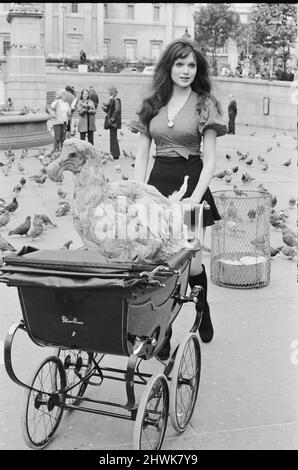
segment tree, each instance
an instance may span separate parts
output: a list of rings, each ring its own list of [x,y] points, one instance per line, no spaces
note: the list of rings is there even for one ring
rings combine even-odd
[[[249,20],[251,35],[251,43],[254,57],[257,53],[269,62],[270,60],[273,65],[274,58],[281,59],[285,71],[287,61],[291,54],[291,47],[294,47],[296,38],[296,29],[297,25],[296,14],[296,4],[278,3],[255,3],[253,7]]]
[[[195,40],[199,43],[201,48],[204,53],[211,52],[212,56],[212,61],[213,73],[217,76],[217,62],[216,57],[217,49],[224,46],[227,39],[232,38],[237,38],[241,24],[239,14],[231,9],[231,4],[223,3],[210,3],[206,6],[202,6],[199,10],[194,13],[194,20]]]

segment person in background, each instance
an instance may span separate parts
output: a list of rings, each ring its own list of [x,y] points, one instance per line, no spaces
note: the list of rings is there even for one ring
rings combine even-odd
[[[67,85],[65,88],[65,99],[68,103],[70,107],[71,112],[69,118],[67,125],[66,132],[66,138],[70,138],[71,136],[71,130],[73,114],[76,108],[76,107],[78,100],[73,86]]]
[[[147,184],[155,186],[166,198],[182,187],[185,175],[189,176],[188,185],[183,201],[191,215],[188,227],[194,235],[197,214],[196,207],[204,200],[211,206],[204,212],[203,223],[204,227],[214,224],[216,220],[220,220],[220,215],[217,209],[209,186],[216,168],[216,137],[226,134],[227,129],[223,121],[221,108],[219,103],[212,93],[212,87],[207,59],[201,52],[197,43],[187,38],[179,38],[169,44],[164,51],[156,65],[150,95],[144,99],[138,112],[139,120],[135,125],[139,125],[140,139],[135,161],[134,176],[135,181],[146,182],[150,159],[150,150],[153,139],[157,148],[153,166]],[[207,277],[200,250],[192,261],[189,282],[191,289],[196,285],[204,287],[204,301],[202,318],[199,328],[200,339],[206,343],[211,341],[214,333],[207,296]],[[165,342],[156,357],[165,361],[169,356],[172,331],[171,326]]]
[[[54,143],[53,151],[59,151],[62,149],[63,143],[66,137],[66,130],[69,119],[71,112],[70,107],[68,103],[65,98],[65,89],[62,89],[58,91],[57,90],[55,99],[50,106],[50,110],[54,110],[53,119]]]
[[[14,111],[14,106],[13,102],[11,98],[8,98],[6,103],[1,107],[1,110],[4,111],[8,112],[10,111]]]
[[[229,96],[228,115],[229,119],[228,126],[228,134],[235,134],[235,120],[237,113],[237,104],[234,95],[230,94]]]
[[[89,89],[89,96],[92,101],[93,101],[95,108],[95,110],[97,110],[99,102],[99,99],[97,94],[93,86],[90,86]]]
[[[106,115],[104,125],[104,129],[108,129],[110,133],[110,151],[113,156],[115,160],[119,159],[120,153],[119,143],[118,141],[117,130],[121,128],[121,100],[117,96],[118,92],[115,86],[109,86],[108,91],[110,98],[108,103],[103,103],[102,108]]]
[[[89,98],[89,89],[83,89],[81,93],[80,99],[77,106],[78,114],[79,114],[78,131],[80,134],[80,139],[85,140],[87,134],[88,142],[94,145],[94,132],[96,131],[95,116],[96,112],[93,101]]]

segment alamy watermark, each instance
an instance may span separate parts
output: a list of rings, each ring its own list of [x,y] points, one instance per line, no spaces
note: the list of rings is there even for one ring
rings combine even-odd
[[[101,240],[110,239],[148,240],[159,239],[165,241],[170,238],[177,241],[187,240],[188,236],[188,228],[191,228],[191,220],[199,220],[199,206],[195,207],[191,212],[191,206],[178,202],[172,203],[166,206],[162,206],[154,202],[132,203],[124,196],[120,196],[116,198],[116,203],[102,204],[97,207],[95,211],[94,229],[96,237]]]

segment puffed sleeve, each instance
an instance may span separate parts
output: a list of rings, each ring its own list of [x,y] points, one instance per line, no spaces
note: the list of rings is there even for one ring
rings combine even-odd
[[[217,136],[224,136],[227,132],[227,127],[222,116],[217,109],[215,103],[209,98],[205,103],[201,105],[198,114],[198,129],[200,134],[203,134],[205,130],[209,129],[213,129],[217,132]]]
[[[129,129],[130,127],[131,132],[136,133],[140,132],[145,134],[146,136],[151,138],[151,133],[150,135],[149,127],[145,125],[138,119],[134,120],[131,120],[128,124]]]

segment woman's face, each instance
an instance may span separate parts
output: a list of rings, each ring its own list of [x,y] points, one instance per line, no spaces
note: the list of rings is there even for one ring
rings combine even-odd
[[[87,90],[85,90],[84,89],[83,94],[82,96],[84,100],[87,100],[89,96],[89,94]]]
[[[197,66],[195,58],[192,52],[186,58],[180,58],[176,59],[172,67],[171,72],[171,77],[174,83],[179,87],[186,88],[191,85],[195,78],[197,70]]]

